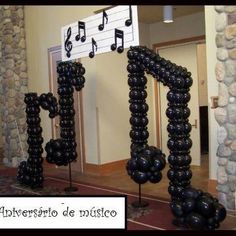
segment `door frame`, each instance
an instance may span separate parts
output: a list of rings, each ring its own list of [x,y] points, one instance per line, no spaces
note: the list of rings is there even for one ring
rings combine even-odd
[[[161,119],[160,114],[161,116],[160,107],[160,84],[157,80],[153,80],[154,94],[154,115],[156,130],[156,144],[158,148],[161,148],[162,144],[162,135],[160,127],[161,127]],[[180,46],[195,43],[201,43],[205,42],[205,35],[202,35],[198,36],[189,38],[185,38],[177,40],[163,42],[161,43],[157,43],[153,44],[152,49],[153,47],[154,52],[158,53],[158,50],[162,49],[176,46]]]
[[[84,132],[83,108],[83,94],[82,89],[81,91],[75,94],[74,93],[74,98],[75,120],[76,140],[77,146],[76,150],[78,154],[77,161],[80,161],[79,170],[74,168],[73,167],[75,165],[71,165],[73,170],[80,171],[78,172],[83,173],[85,168],[86,158],[85,153]],[[49,75],[49,89],[52,94],[54,89],[54,85],[53,81],[57,81],[56,61],[61,60],[61,46],[59,45],[60,46],[55,46],[48,49]],[[51,119],[51,126],[52,138],[56,140],[56,126],[59,124],[56,124],[56,119],[54,118],[55,119]],[[76,59],[75,61],[79,62],[80,61]]]

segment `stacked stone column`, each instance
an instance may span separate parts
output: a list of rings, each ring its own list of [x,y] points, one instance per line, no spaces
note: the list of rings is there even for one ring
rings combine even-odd
[[[215,118],[219,125],[217,132],[218,147],[216,153],[218,158],[217,179],[217,187],[219,199],[222,204],[230,210],[235,210],[235,203],[236,195],[235,197],[236,185],[236,6],[234,5],[223,6],[215,6],[216,16],[215,23],[216,36],[215,40],[217,49],[216,53],[217,63],[215,68],[216,78],[218,82],[218,94],[219,98],[218,102],[218,106],[215,110]]]
[[[6,166],[16,167],[23,160],[27,158],[26,126],[25,119],[26,121],[24,98],[24,94],[27,93],[28,78],[27,74],[26,57],[25,32],[24,31],[24,10],[23,6],[15,6],[0,6],[0,71],[1,69],[0,78],[0,97],[1,109],[2,133],[4,153],[4,157],[3,161]]]

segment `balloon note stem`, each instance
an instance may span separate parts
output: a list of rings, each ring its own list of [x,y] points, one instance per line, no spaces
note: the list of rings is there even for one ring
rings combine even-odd
[[[78,190],[78,188],[77,187],[73,187],[72,184],[71,168],[71,163],[69,163],[69,187],[67,187],[64,189],[66,193],[67,192],[74,192]]]
[[[134,208],[143,208],[148,206],[150,204],[147,202],[142,200],[141,197],[141,184],[139,184],[139,192],[138,201],[133,202],[132,205]]]

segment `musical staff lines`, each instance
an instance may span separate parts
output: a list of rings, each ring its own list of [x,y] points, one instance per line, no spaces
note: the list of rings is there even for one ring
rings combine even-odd
[[[123,52],[124,48],[131,46],[139,45],[138,19],[137,14],[137,6],[118,6],[111,9],[104,11],[100,13],[81,20],[66,26],[62,27],[61,34],[62,40],[64,47],[62,51],[62,60],[65,61],[84,57],[88,57],[89,55],[93,55],[92,58],[97,54],[103,53],[111,51],[111,46],[115,41],[118,38],[117,52]],[[71,42],[72,48],[67,46],[67,49],[65,43],[66,40]],[[123,37],[114,37],[118,35],[121,36],[121,34],[114,34],[118,29],[118,32],[122,31]],[[68,40],[68,29],[71,28],[71,34]],[[120,50],[120,41],[122,44],[123,50]],[[94,50],[96,48],[96,52],[96,54]],[[96,41],[96,46],[95,48],[95,43]],[[71,55],[68,57],[69,53]]]

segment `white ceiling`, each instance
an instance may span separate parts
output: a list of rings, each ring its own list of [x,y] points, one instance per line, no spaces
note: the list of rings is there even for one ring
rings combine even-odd
[[[149,24],[157,22],[162,21],[163,17],[163,6],[161,5],[138,5],[138,18],[140,22]],[[177,18],[177,17],[189,15],[199,12],[203,12],[204,10],[204,5],[173,5],[173,19]]]

